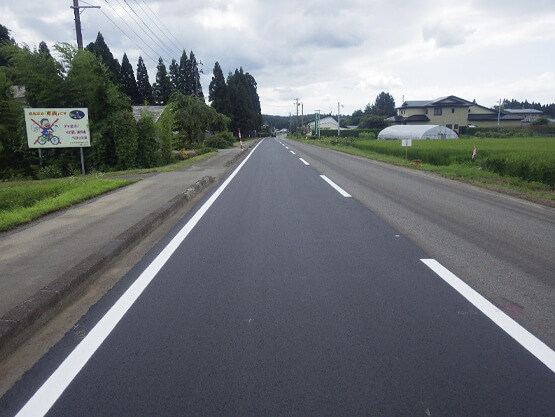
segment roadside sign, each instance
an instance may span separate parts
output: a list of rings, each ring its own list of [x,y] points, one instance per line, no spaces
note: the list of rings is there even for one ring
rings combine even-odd
[[[28,144],[30,148],[54,148],[77,147],[90,147],[90,135],[88,119],[88,108],[24,108]]]

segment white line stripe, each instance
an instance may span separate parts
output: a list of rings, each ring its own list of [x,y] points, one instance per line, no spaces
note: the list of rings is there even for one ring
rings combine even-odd
[[[301,162],[302,162],[306,165],[309,166],[307,165],[311,165],[309,163],[302,158],[299,158]]]
[[[15,417],[35,417],[44,416],[54,404],[115,327],[129,309],[135,302],[195,226],[237,174],[263,140],[262,140],[210,198],[205,203],[137,279],[89,333],[48,379],[19,412]]]
[[[286,149],[288,149],[290,148],[284,145]]]
[[[327,177],[324,175],[320,175],[323,179],[337,191],[344,197],[351,197],[351,195],[349,194],[336,184]]]
[[[550,369],[555,373],[555,352],[550,348],[512,319],[455,275],[434,259],[420,259],[425,264],[496,324]]]
[[[297,154],[293,151],[289,151],[294,155],[295,155]]]

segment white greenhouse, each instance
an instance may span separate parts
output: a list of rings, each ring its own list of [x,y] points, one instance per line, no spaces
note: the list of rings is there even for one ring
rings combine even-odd
[[[458,137],[456,132],[446,127],[437,125],[396,125],[383,129],[378,135],[378,140],[396,140],[411,139],[416,140],[439,139],[457,139]]]

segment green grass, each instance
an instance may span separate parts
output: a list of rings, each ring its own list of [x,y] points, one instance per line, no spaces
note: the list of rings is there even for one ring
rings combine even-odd
[[[218,153],[216,151],[192,157],[185,160],[164,166],[144,169],[136,169],[124,171],[110,172],[106,174],[112,176],[127,175],[139,175],[145,173],[165,172],[172,171],[184,168]]]
[[[105,176],[138,175],[146,173],[171,171],[184,168],[211,156],[218,152],[210,152],[169,165],[148,169],[141,169],[77,176],[66,178],[35,181],[17,181],[0,183],[0,231],[10,230],[19,225],[24,224],[57,210],[63,209],[110,191],[132,183],[139,180],[103,178]]]
[[[399,165],[435,172],[443,176],[495,189],[539,202],[551,206],[555,206],[555,138],[532,137],[528,138],[482,139],[434,140],[412,140],[412,147],[408,147],[408,156],[405,162],[405,150],[399,141],[356,140],[329,138],[319,140],[305,140],[304,142],[326,147],[369,158]],[[476,158],[472,160],[472,152],[475,145],[477,150]],[[417,159],[423,161],[416,166],[412,161]]]
[[[106,179],[91,175],[48,180],[0,183],[0,231],[10,230],[18,225],[27,223],[44,215],[60,209],[68,207],[91,198],[134,182],[129,180],[117,179]]]

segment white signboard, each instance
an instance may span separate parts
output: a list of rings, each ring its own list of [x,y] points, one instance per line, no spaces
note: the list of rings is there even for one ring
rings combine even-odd
[[[402,139],[402,147],[411,147],[412,145],[412,139]]]
[[[74,147],[90,147],[90,135],[88,119],[88,108],[24,108],[28,142],[29,148],[51,148]]]

